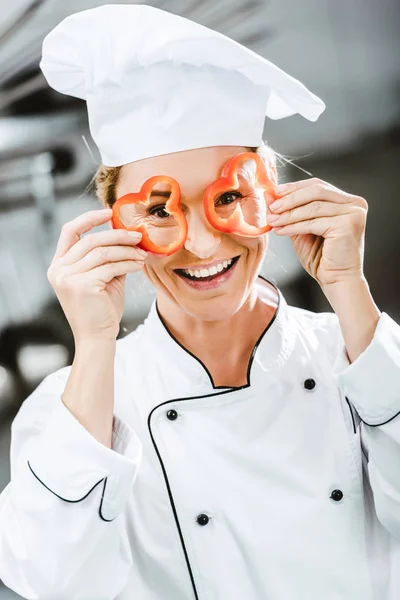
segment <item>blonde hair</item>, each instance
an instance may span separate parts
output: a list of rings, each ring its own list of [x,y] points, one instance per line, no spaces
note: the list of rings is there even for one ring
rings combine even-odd
[[[101,164],[97,170],[90,183],[87,192],[94,188],[96,196],[100,202],[105,208],[112,207],[116,200],[116,188],[122,166],[110,167]],[[259,154],[263,160],[267,168],[269,176],[272,178],[272,171],[276,169],[276,159],[277,153],[265,143],[256,148],[248,148],[249,151]]]

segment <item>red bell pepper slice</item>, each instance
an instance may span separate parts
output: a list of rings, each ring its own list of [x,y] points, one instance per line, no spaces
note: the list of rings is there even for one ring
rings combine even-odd
[[[150,252],[167,256],[182,248],[186,240],[188,231],[188,225],[184,214],[180,208],[180,188],[178,182],[173,178],[166,176],[153,176],[146,181],[142,186],[140,191],[136,193],[129,193],[117,199],[112,208],[113,212],[112,219],[113,228],[117,228],[126,229],[132,231],[140,231],[143,237],[137,246]],[[165,204],[165,211],[175,218],[179,226],[179,236],[175,241],[165,246],[158,246],[152,242],[148,234],[147,228],[147,224],[142,224],[126,227],[120,218],[120,207],[126,204],[144,203],[149,202],[150,194],[157,183],[168,184],[171,189],[171,193]]]
[[[224,218],[218,215],[215,209],[215,199],[227,191],[239,189],[240,185],[238,179],[238,168],[241,163],[250,159],[256,162],[256,188],[261,188],[269,192],[272,196],[276,197],[273,191],[273,184],[268,177],[265,165],[262,159],[258,154],[251,152],[245,152],[237,155],[226,162],[221,173],[221,177],[211,184],[206,190],[204,197],[204,209],[208,220],[211,225],[218,230],[227,233],[231,233],[247,237],[257,237],[267,232],[273,228],[270,224],[263,227],[257,227],[248,223],[244,220],[242,212],[238,204],[232,213],[229,217]]]

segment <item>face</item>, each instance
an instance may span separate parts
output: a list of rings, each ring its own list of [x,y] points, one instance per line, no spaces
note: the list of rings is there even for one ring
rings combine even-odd
[[[166,175],[178,181],[181,191],[181,207],[185,214],[188,224],[188,235],[184,247],[170,256],[162,256],[149,253],[143,271],[156,288],[159,309],[177,308],[194,317],[207,322],[228,318],[241,308],[252,290],[266,252],[268,243],[268,233],[256,238],[248,238],[218,231],[207,220],[203,205],[204,193],[207,187],[218,178],[225,162],[239,153],[249,151],[243,147],[226,146],[197,149],[145,159],[124,165],[121,170],[116,192],[117,198],[132,192],[138,192],[145,181],[156,175]],[[187,270],[208,276],[206,278],[193,276]]]

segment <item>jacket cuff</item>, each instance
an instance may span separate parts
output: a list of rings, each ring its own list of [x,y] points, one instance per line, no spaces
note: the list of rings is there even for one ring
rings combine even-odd
[[[344,344],[333,368],[333,374],[339,387],[356,409],[361,419],[368,425],[375,426],[384,424],[400,414],[400,326],[387,313],[382,312],[372,340],[365,350],[350,364]]]
[[[35,477],[51,492],[66,502],[75,503],[82,502],[98,485],[103,490],[99,510],[101,518],[106,521],[114,520],[124,508],[136,478],[142,455],[142,445],[134,431],[118,417],[114,416],[113,427],[112,450],[96,440],[81,424],[66,407],[59,397],[56,406],[43,433],[30,448],[28,456],[28,466]]]

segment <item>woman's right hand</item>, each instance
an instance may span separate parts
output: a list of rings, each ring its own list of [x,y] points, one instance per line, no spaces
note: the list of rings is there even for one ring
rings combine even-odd
[[[73,333],[75,342],[116,339],[124,309],[124,286],[127,273],[139,271],[143,267],[147,252],[137,247],[142,237],[141,233],[118,229],[93,233],[80,238],[81,234],[88,232],[94,227],[104,224],[111,219],[112,209],[101,209],[87,212],[66,223],[62,229],[55,254],[47,273],[47,277],[59,300]]]

